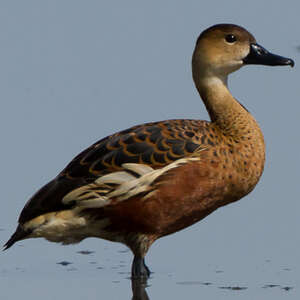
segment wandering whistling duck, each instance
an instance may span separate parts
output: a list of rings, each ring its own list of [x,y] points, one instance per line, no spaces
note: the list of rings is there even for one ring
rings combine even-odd
[[[202,32],[197,41],[192,60],[192,69],[194,82],[210,116],[211,122],[185,119],[169,120],[138,125],[111,135],[97,142],[75,157],[58,176],[43,187],[28,201],[21,213],[16,231],[5,245],[5,250],[18,241],[29,238],[43,237],[50,241],[65,244],[77,243],[88,237],[97,237],[126,244],[133,251],[132,278],[147,278],[150,272],[144,262],[144,258],[151,244],[159,238],[174,233],[199,221],[220,207],[240,199],[253,190],[263,172],[265,157],[265,148],[263,134],[253,116],[230,93],[227,86],[227,76],[247,64],[276,65],[294,65],[293,60],[270,53],[256,42],[255,38],[246,30],[240,26],[229,24],[220,24],[211,27]]]

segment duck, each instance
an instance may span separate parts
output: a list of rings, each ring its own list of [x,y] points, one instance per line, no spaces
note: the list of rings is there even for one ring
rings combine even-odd
[[[265,146],[263,134],[256,120],[246,108],[231,95],[227,83],[228,75],[246,65],[253,64],[271,66],[295,66],[292,59],[273,54],[257,43],[253,35],[241,26],[230,24],[217,24],[203,31],[197,39],[192,58],[192,74],[195,85],[210,117],[210,121],[190,119],[175,119],[141,124],[103,138],[92,145],[78,155],[53,179],[34,194],[25,205],[19,217],[17,229],[4,246],[5,251],[15,243],[25,239],[42,237],[49,241],[64,244],[77,243],[88,237],[94,237],[124,244],[134,253],[131,271],[131,278],[148,278],[151,272],[145,263],[145,257],[151,245],[160,238],[177,232],[201,220],[219,208],[239,200],[251,192],[255,187],[263,173],[265,160]]]

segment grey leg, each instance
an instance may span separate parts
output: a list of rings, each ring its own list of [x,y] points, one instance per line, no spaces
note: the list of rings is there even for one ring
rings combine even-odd
[[[147,286],[147,278],[141,278],[137,279],[132,279],[132,291],[133,295],[132,300],[149,300],[149,298],[145,289]]]
[[[147,278],[149,277],[151,272],[150,271],[148,267],[145,264],[144,258],[143,258],[139,256],[134,256],[133,262],[132,265],[132,278]]]

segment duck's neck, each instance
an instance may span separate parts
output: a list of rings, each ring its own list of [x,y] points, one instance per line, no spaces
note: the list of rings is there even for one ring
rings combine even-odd
[[[248,127],[256,123],[252,116],[248,112],[237,100],[235,100],[229,91],[227,85],[227,77],[205,76],[197,76],[197,74],[193,74],[196,86],[209,114],[211,121],[217,125],[224,133],[232,135],[243,135],[250,129]]]

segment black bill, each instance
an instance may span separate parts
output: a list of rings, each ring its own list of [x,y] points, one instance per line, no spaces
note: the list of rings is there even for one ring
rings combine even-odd
[[[257,64],[273,66],[288,65],[292,67],[294,66],[294,62],[292,59],[283,57],[269,52],[264,48],[256,43],[252,43],[251,45],[250,43],[250,51],[248,55],[243,59],[244,64]]]

